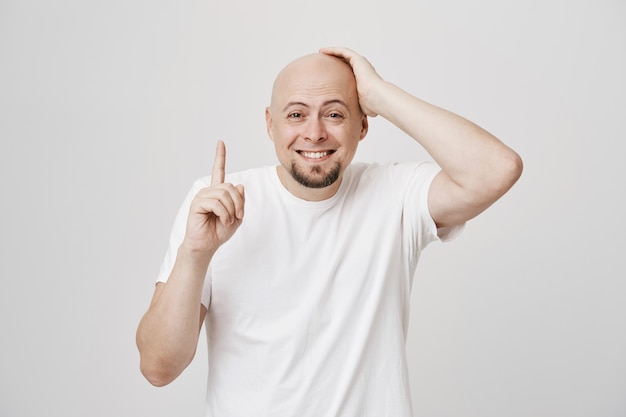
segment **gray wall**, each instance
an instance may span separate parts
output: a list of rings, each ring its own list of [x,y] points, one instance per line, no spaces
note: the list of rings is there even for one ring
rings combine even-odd
[[[175,212],[193,179],[208,174],[217,138],[228,143],[228,171],[276,163],[265,131],[263,113],[275,74],[287,61],[326,45],[345,45],[367,56],[382,76],[419,97],[463,115],[490,130],[522,155],[526,171],[514,189],[482,216],[470,222],[464,234],[453,243],[433,245],[424,252],[414,287],[412,317],[408,344],[415,416],[588,416],[626,416],[626,378],[625,187],[622,169],[626,106],[626,3],[620,0],[579,1],[533,0],[521,2],[443,0],[439,1],[206,1],[4,1],[0,1],[0,176],[2,195],[0,230],[2,286],[0,290],[0,416],[201,416],[204,397],[206,347],[202,339],[195,361],[175,383],[158,390],[140,376],[133,332],[149,301]],[[424,151],[384,120],[376,118],[355,159],[384,161],[428,158]]]

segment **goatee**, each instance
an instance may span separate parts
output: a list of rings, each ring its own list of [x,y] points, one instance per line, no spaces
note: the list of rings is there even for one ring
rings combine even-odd
[[[291,166],[290,175],[300,184],[309,188],[324,188],[329,186],[336,182],[340,175],[341,169],[341,165],[337,162],[335,166],[328,172],[324,173],[320,167],[314,166],[308,175],[299,169],[299,168],[294,161]]]

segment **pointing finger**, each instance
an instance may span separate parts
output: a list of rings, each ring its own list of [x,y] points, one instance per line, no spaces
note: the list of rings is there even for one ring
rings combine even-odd
[[[225,163],[226,153],[225,144],[220,140],[218,140],[215,158],[212,171],[211,181],[211,185],[221,184],[224,183],[225,175]]]

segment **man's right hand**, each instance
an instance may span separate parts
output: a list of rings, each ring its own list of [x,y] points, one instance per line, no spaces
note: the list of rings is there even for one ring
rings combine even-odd
[[[193,199],[190,208],[183,246],[196,253],[201,253],[211,256],[224,243],[231,237],[243,221],[245,197],[243,185],[235,185],[224,182],[225,176],[225,168],[226,150],[223,141],[218,141],[215,158],[212,170],[211,185],[200,190]]]

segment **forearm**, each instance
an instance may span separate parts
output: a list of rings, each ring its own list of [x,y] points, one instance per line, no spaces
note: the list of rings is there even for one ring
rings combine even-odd
[[[491,134],[475,124],[455,114],[414,97],[392,84],[385,82],[385,86],[378,95],[378,113],[401,129],[421,144],[452,180],[462,187],[473,188],[484,188],[485,181],[496,180],[493,175],[507,168],[511,158],[515,158],[516,154]]]
[[[487,131],[460,116],[414,97],[392,84],[382,81],[372,98],[378,114],[387,119],[421,144],[443,170],[442,175],[436,179],[437,187],[431,187],[429,208],[439,227],[466,221],[480,213],[504,194],[519,178],[522,168],[522,161],[516,153]],[[440,190],[446,190],[442,195]]]
[[[183,371],[193,358],[197,345],[200,326],[199,320],[201,313],[201,293],[210,257],[199,256],[181,246],[178,251],[177,259],[167,283],[161,285],[148,310],[142,319],[137,331],[137,344],[140,354],[142,372],[150,382],[156,385],[164,385],[172,381]]]
[[[233,235],[243,221],[245,196],[243,185],[224,183],[226,150],[223,142],[218,141],[211,179],[211,186],[200,189],[191,200],[186,223],[184,240],[178,249],[176,260],[166,284],[157,284],[150,307],[140,322],[137,332],[137,344],[141,358],[141,371],[148,380],[155,385],[164,385],[175,379],[191,361],[195,353],[202,321],[206,313],[206,308],[201,305],[201,297],[208,266],[217,249]]]

